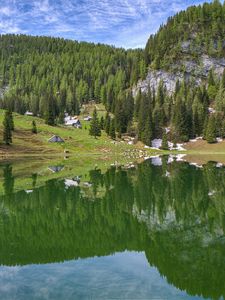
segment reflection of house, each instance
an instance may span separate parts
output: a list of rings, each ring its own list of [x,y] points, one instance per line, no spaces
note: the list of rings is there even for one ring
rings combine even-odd
[[[89,121],[93,118],[90,116],[86,116],[85,118],[84,116],[84,121]]]
[[[209,106],[208,111],[211,115],[212,114],[216,113],[216,110],[214,108],[210,107]]]
[[[66,116],[64,120],[66,126],[72,126],[76,128],[82,128],[82,126],[80,120],[79,121],[78,117],[74,116],[76,117]]]
[[[52,136],[48,141],[48,142],[57,143],[64,143],[64,140],[60,137],[56,135]]]
[[[34,115],[33,112],[27,111],[26,111],[24,115],[29,116],[33,116]]]
[[[65,179],[64,183],[65,183],[66,188],[73,187],[77,187],[79,184],[76,180],[70,179]]]
[[[62,171],[64,168],[63,164],[62,166],[49,166],[48,169],[54,173],[56,173]]]

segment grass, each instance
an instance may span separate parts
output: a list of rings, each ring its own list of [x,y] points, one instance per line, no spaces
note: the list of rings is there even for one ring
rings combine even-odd
[[[81,117],[83,129],[66,128],[65,126],[60,126],[54,127],[46,125],[43,120],[39,118],[14,114],[15,131],[13,133],[13,145],[7,146],[2,143],[0,145],[0,154],[1,158],[17,157],[22,156],[52,156],[50,157],[59,156],[64,156],[64,150],[67,150],[71,156],[78,155],[84,155],[91,156],[100,155],[102,159],[107,159],[116,153],[121,154],[127,147],[120,143],[115,143],[102,132],[102,136],[96,139],[90,136],[89,133],[90,122],[82,120],[82,115]],[[48,140],[52,135],[58,135],[64,139],[65,143],[49,143]],[[38,128],[38,134],[32,134],[31,130],[32,126],[32,120],[35,120]],[[4,115],[4,111],[0,109],[0,136],[2,136],[2,123]],[[101,113],[102,115],[104,113],[100,107]]]
[[[86,166],[91,162],[92,166],[101,161],[109,164],[118,161],[122,164],[138,161],[141,157],[157,154],[174,154],[183,153],[187,154],[189,158],[199,160],[198,156],[204,157],[203,161],[210,160],[225,162],[223,155],[225,155],[225,141],[214,144],[208,144],[207,142],[200,140],[196,142],[188,142],[185,146],[186,151],[165,151],[144,149],[144,145],[140,143],[136,145],[129,145],[125,142],[117,141],[112,141],[103,131],[102,136],[96,139],[89,135],[90,122],[82,120],[84,116],[92,113],[95,107],[97,109],[99,117],[106,115],[105,107],[101,104],[88,104],[84,107],[80,117],[82,124],[82,129],[69,128],[64,126],[47,126],[43,120],[39,118],[14,114],[15,131],[13,133],[13,144],[9,146],[4,145],[0,140],[0,160],[15,160],[33,157],[42,158],[47,160],[62,159],[65,155],[75,159],[82,161]],[[58,135],[64,139],[65,143],[49,143],[48,140],[52,135]],[[0,139],[3,131],[2,123],[4,115],[4,111],[0,109]],[[35,120],[38,128],[38,134],[31,133],[32,124],[32,120]]]

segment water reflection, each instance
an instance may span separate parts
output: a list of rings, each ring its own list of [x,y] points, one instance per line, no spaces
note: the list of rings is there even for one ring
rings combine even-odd
[[[201,169],[188,164],[175,161],[168,164],[168,157],[163,157],[159,163],[147,161],[133,169],[126,170],[113,167],[103,174],[98,168],[90,171],[88,178],[69,178],[61,180],[49,180],[43,187],[35,188],[37,175],[33,174],[33,192],[22,191],[13,193],[14,179],[12,173],[12,166],[8,165],[4,166],[4,195],[0,197],[1,218],[0,235],[0,264],[8,266],[60,262],[73,259],[108,256],[116,252],[133,251],[144,252],[150,265],[156,267],[162,276],[165,276],[169,283],[191,295],[196,295],[208,298],[218,299],[225,295],[225,169],[216,167],[216,163],[209,163]]]

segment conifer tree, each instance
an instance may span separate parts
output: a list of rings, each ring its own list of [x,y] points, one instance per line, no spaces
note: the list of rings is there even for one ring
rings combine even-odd
[[[33,120],[32,123],[32,133],[37,134],[37,128],[35,120]]]
[[[151,119],[150,114],[149,115],[147,119],[147,121],[145,125],[145,129],[143,135],[143,141],[147,146],[151,146],[151,142],[153,138],[153,131]]]
[[[64,119],[65,115],[63,111],[61,111],[59,115],[59,116],[58,120],[59,124],[64,124]]]
[[[207,128],[206,133],[206,139],[208,143],[215,143],[216,141],[216,123],[215,116],[212,114],[211,114],[208,120]]]
[[[115,139],[116,138],[115,125],[115,119],[113,118],[110,123],[110,129],[109,134],[112,139]]]
[[[102,116],[100,120],[100,127],[102,131],[104,128],[104,117]]]
[[[167,135],[165,131],[164,130],[162,138],[162,142],[161,149],[164,150],[168,150],[169,149]]]
[[[95,137],[96,138],[97,136],[101,136],[101,132],[100,123],[97,115],[97,111],[95,107],[93,114],[93,117],[91,121],[89,133],[90,135]]]
[[[3,125],[3,140],[6,145],[10,145],[12,142],[11,121],[10,112],[8,111],[6,111],[4,116]]]
[[[9,114],[9,120],[10,128],[13,132],[14,130],[14,123],[12,111],[10,109]]]
[[[105,118],[105,121],[104,126],[106,134],[109,135],[110,127],[110,120],[111,122],[110,117],[108,111]]]

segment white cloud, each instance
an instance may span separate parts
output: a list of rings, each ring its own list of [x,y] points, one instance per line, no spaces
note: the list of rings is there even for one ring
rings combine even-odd
[[[44,34],[48,35],[61,36],[68,38],[113,44],[120,46],[129,47],[144,46],[149,35],[157,30],[160,24],[166,21],[167,17],[182,9],[184,9],[191,4],[196,4],[203,3],[205,0],[188,0],[184,1],[180,0],[113,0],[85,0],[81,1],[75,0],[1,0],[0,17],[0,33],[26,33],[34,35],[40,35]]]

